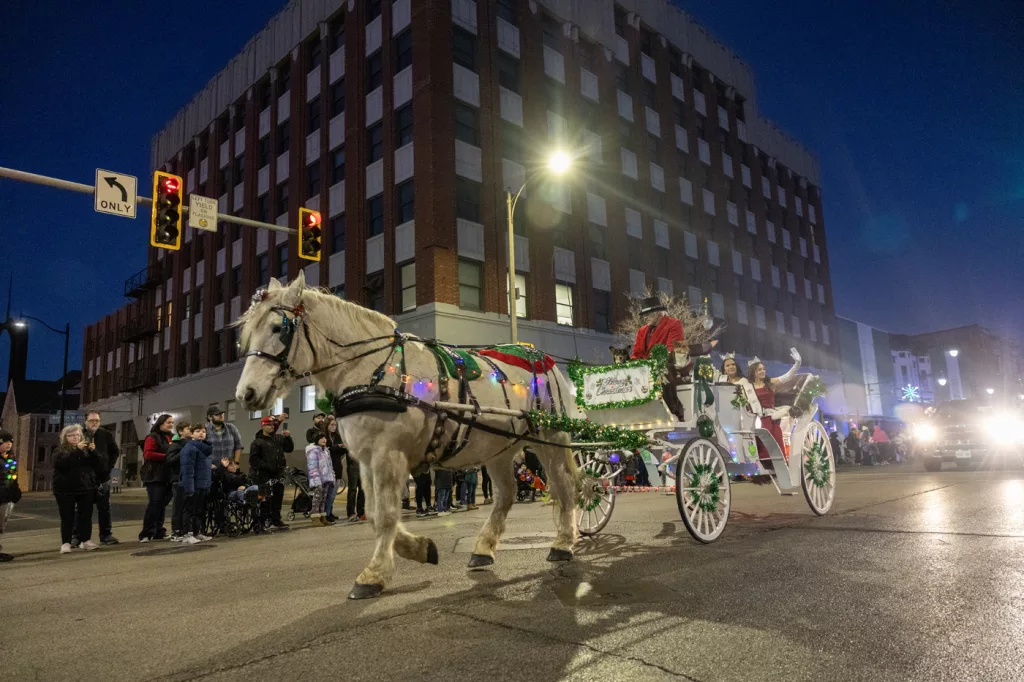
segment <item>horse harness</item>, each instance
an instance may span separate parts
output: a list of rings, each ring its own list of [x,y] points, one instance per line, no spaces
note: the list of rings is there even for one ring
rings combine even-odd
[[[312,376],[385,350],[389,351],[384,361],[374,371],[369,384],[350,387],[334,399],[333,411],[337,419],[361,412],[380,412],[405,413],[410,406],[436,413],[435,424],[420,466],[442,465],[456,456],[467,446],[473,429],[512,439],[512,445],[523,442],[545,445],[561,445],[531,436],[539,431],[525,416],[528,427],[520,433],[513,417],[509,417],[509,431],[478,422],[481,413],[479,401],[473,394],[463,359],[454,352],[455,347],[443,344],[435,339],[418,339],[434,356],[438,371],[439,398],[442,403],[450,400],[449,382],[452,377],[458,382],[458,403],[474,405],[469,415],[440,408],[409,393],[411,380],[407,374],[404,347],[412,336],[396,331],[392,334],[342,344],[314,327],[328,343],[340,349],[356,348],[379,341],[389,342],[343,360],[303,372],[296,371],[290,363],[295,338],[299,328],[317,364],[317,354],[310,338],[311,325],[305,317],[305,309],[300,302],[294,306],[272,306],[271,311],[281,313],[281,321],[276,332],[283,349],[277,353],[260,350],[247,350],[242,357],[257,357],[278,365],[279,375],[292,381]],[[504,372],[488,357],[471,352],[474,358],[483,361],[499,379],[506,408],[511,409]],[[399,389],[379,385],[386,375],[385,369],[397,353],[401,381]],[[535,410],[543,409],[536,363],[531,363]],[[542,373],[548,384],[548,412],[557,412],[548,369]],[[267,291],[261,287],[254,295],[252,301],[254,305],[266,299]],[[554,381],[557,390],[558,408],[566,414],[559,382]],[[444,440],[448,421],[455,422],[455,428],[446,444]],[[455,376],[450,376],[443,357],[448,357],[456,368]]]

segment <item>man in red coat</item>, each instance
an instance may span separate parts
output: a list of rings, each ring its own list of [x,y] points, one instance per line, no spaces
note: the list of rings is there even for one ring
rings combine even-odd
[[[641,314],[646,322],[637,332],[631,356],[632,359],[648,359],[651,350],[655,345],[663,344],[670,353],[674,350],[677,341],[681,344],[684,340],[684,331],[681,322],[677,319],[669,317],[666,313],[666,308],[657,296],[643,299]]]

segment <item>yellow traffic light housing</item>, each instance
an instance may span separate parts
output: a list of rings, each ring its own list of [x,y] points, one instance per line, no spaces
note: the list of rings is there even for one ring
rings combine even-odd
[[[299,224],[298,228],[299,242],[298,256],[302,259],[319,262],[321,258],[322,244],[322,221],[321,214],[317,211],[305,208],[299,208]]]
[[[183,220],[181,207],[183,191],[183,182],[181,177],[161,171],[155,171],[153,179],[152,210],[151,227],[151,246],[164,249],[179,250],[181,245]]]

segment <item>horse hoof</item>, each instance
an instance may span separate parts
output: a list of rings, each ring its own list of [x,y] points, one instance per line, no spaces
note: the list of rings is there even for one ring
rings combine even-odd
[[[573,559],[573,553],[570,551],[561,549],[551,548],[547,557],[547,561],[554,562],[569,561]]]
[[[486,567],[494,564],[494,558],[490,556],[481,554],[472,554],[467,568],[473,569]]]
[[[438,565],[439,561],[439,556],[437,548],[435,543],[431,540],[432,541],[428,541],[427,552],[427,563],[434,565]]]
[[[383,585],[371,584],[362,584],[356,583],[353,587],[348,596],[349,599],[356,600],[369,599],[378,597],[381,593],[383,589]]]

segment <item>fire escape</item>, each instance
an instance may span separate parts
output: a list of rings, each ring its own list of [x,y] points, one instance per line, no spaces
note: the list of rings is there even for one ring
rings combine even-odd
[[[119,380],[118,391],[128,393],[139,393],[141,398],[141,392],[159,383],[158,355],[154,355],[152,349],[152,339],[160,332],[155,303],[155,293],[159,283],[158,268],[148,267],[125,280],[124,297],[132,302],[127,309],[126,322],[118,327],[119,341],[124,345],[125,358],[132,358]]]

